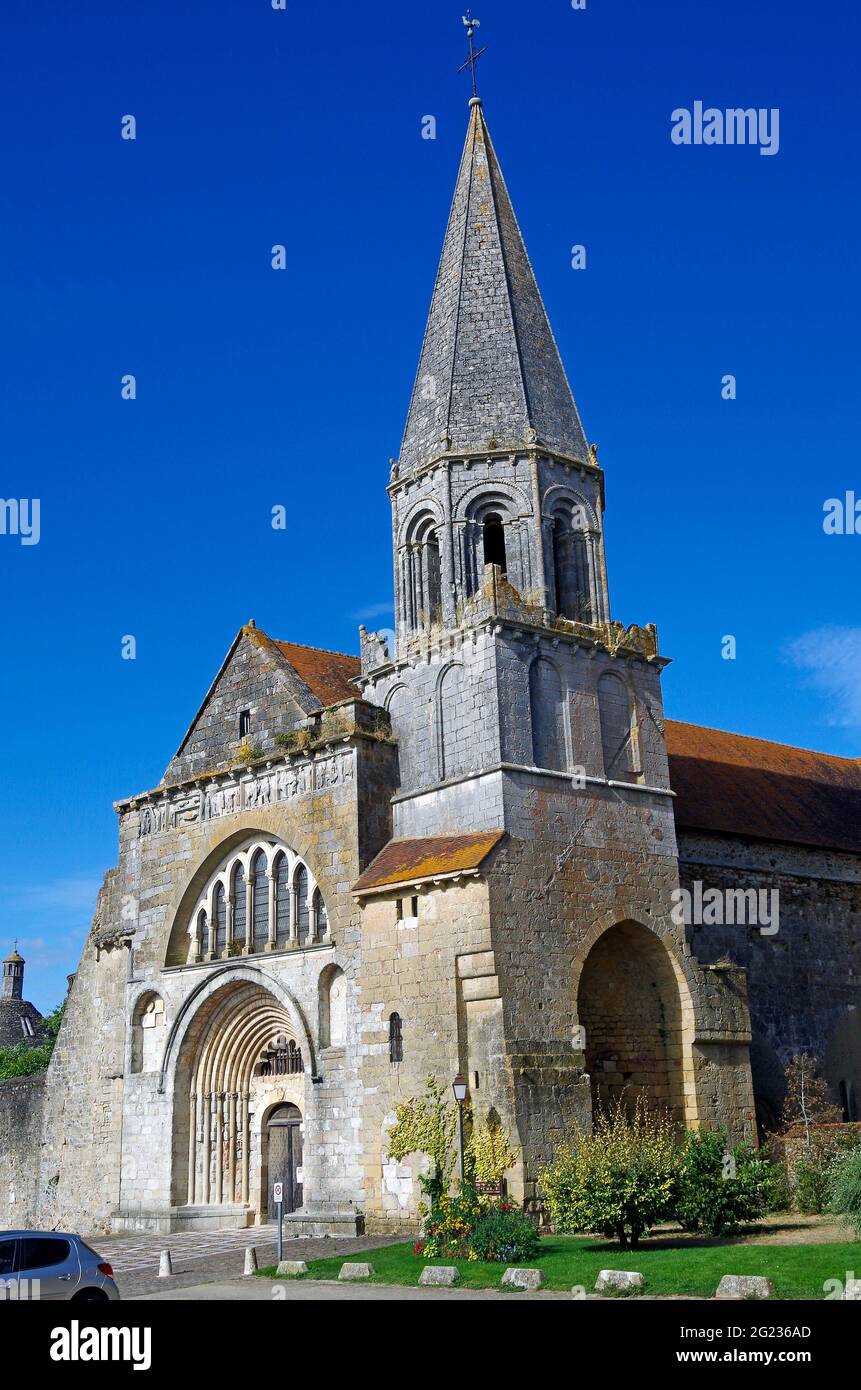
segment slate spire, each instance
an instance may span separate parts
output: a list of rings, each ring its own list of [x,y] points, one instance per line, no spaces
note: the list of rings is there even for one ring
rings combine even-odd
[[[588,462],[589,454],[584,432],[483,115],[481,98],[470,100],[470,119],[399,459],[399,472],[404,475],[444,454],[520,448],[537,441],[553,451]]]

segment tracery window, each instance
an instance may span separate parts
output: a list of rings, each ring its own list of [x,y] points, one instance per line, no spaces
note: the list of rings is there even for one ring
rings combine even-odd
[[[309,866],[287,845],[274,837],[264,838],[258,835],[233,850],[214,872],[195,905],[188,926],[189,943],[187,957],[188,963],[298,948],[331,941],[330,923],[323,894]]]

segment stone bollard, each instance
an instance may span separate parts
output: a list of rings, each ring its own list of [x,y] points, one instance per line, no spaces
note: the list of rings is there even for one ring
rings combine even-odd
[[[344,1262],[341,1267],[338,1278],[342,1281],[355,1281],[359,1280],[370,1279],[374,1273],[373,1266],[369,1263],[356,1262],[358,1263]]]
[[[460,1270],[456,1267],[435,1266],[427,1265],[423,1269],[419,1281],[420,1285],[426,1287],[450,1287],[460,1280]]]
[[[502,1287],[523,1290],[537,1290],[543,1283],[543,1272],[539,1269],[510,1267],[505,1270],[501,1280]]]
[[[160,1252],[158,1277],[168,1277],[172,1275],[172,1263],[170,1250],[167,1249]]]
[[[644,1276],[639,1272],[604,1269],[600,1271],[594,1287],[597,1293],[624,1293],[635,1294],[641,1292],[645,1284]]]
[[[255,1274],[258,1268],[258,1261],[255,1247],[246,1247],[245,1252],[244,1267],[243,1274],[247,1276]]]
[[[308,1267],[306,1262],[299,1260],[282,1260],[277,1265],[276,1272],[276,1276],[280,1278],[305,1276],[308,1272]]]
[[[760,1276],[724,1275],[719,1283],[716,1294],[716,1299],[766,1299],[774,1296],[774,1287],[770,1279]]]

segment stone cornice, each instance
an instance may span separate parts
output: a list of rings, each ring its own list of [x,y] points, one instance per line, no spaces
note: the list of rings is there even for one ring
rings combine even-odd
[[[505,447],[497,449],[488,449],[475,454],[468,454],[443,450],[413,471],[395,474],[386,489],[391,498],[410,484],[414,484],[438,468],[449,469],[452,464],[459,464],[466,468],[499,462],[513,462],[519,458],[527,462],[544,460],[562,466],[567,471],[576,471],[582,474],[591,474],[601,483],[603,496],[603,470],[593,455],[587,460],[553,450],[544,446],[539,442],[525,443],[520,447]]]

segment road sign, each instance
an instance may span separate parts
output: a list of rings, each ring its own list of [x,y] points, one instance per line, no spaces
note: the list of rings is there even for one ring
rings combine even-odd
[[[273,1199],[276,1204],[283,1202],[283,1182],[275,1182],[273,1188]]]

